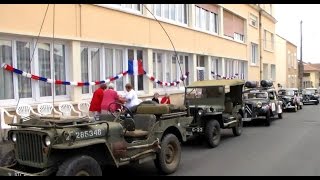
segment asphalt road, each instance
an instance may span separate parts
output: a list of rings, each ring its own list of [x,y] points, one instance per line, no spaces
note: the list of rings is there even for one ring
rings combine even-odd
[[[224,130],[221,143],[217,148],[211,149],[206,148],[205,144],[196,145],[191,143],[182,146],[183,151],[179,168],[172,176],[191,176],[195,175],[200,176],[224,176],[228,175],[233,176],[251,175],[266,176],[281,175],[300,176],[320,176],[320,170],[320,106],[310,105],[305,105],[302,110],[296,113],[290,112],[284,113],[283,119],[279,120],[277,119],[273,121],[270,127],[265,127],[262,123],[256,122],[250,123],[245,127],[241,136],[237,137],[233,137],[231,130]],[[104,169],[104,175],[112,174],[129,176],[144,175],[158,175],[158,174],[152,162],[140,165],[132,165],[121,167],[119,169],[111,168]]]

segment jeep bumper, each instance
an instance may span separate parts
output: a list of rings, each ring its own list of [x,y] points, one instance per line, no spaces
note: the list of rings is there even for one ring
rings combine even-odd
[[[15,167],[0,167],[0,176],[49,176],[50,174],[54,172],[54,168],[52,168],[46,169],[40,172],[32,173],[25,172],[13,169]]]

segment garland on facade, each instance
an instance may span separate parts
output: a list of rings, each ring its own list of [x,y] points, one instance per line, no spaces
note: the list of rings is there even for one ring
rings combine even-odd
[[[175,86],[179,84],[187,78],[189,73],[188,72],[184,75],[178,80],[171,82],[163,82],[157,79],[151,75],[147,73],[144,70],[145,75],[152,81],[160,85],[165,86]]]
[[[125,71],[111,78],[109,78],[105,80],[89,82],[77,82],[71,81],[73,82],[59,80],[55,80],[48,78],[35,75],[26,72],[13,67],[8,64],[4,63],[3,62],[2,67],[6,70],[15,73],[34,80],[37,80],[53,84],[67,85],[76,86],[91,86],[98,85],[111,82],[121,78],[126,75],[129,74],[134,74],[132,70]],[[143,74],[147,76],[150,80],[158,84],[165,86],[175,86],[177,85],[187,78],[188,74],[188,73],[182,76],[179,80],[172,82],[163,82],[157,79],[150,75],[145,71],[143,69]]]
[[[234,75],[230,77],[223,76],[221,75],[215,74],[215,72],[211,71],[211,74],[216,77],[218,78],[225,79],[237,79],[239,76],[239,74],[237,73]]]

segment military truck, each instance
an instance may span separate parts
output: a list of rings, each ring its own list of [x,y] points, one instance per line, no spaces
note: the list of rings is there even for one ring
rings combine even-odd
[[[186,126],[191,123],[193,117],[188,117],[185,109],[173,109],[166,105],[144,104],[139,105],[134,113],[122,105],[118,104],[124,110],[117,113],[113,113],[100,116],[100,121],[94,121],[94,118],[88,117],[60,117],[44,116],[40,117],[34,116],[22,119],[19,123],[10,125],[18,127],[8,132],[8,136],[14,144],[14,150],[8,153],[0,162],[0,175],[19,176],[49,175],[66,176],[98,176],[102,175],[101,167],[108,165],[112,165],[117,167],[132,163],[142,163],[153,160],[156,166],[162,174],[169,174],[175,172],[179,166],[181,154],[181,149],[180,142],[186,141]]]
[[[273,82],[272,81],[262,80],[260,83],[260,87],[258,87],[258,82],[251,81],[247,81],[245,84],[246,89],[244,92],[245,111],[246,111],[243,121],[251,121],[255,119],[264,119],[265,123],[266,126],[270,126],[271,121],[271,117],[279,116],[277,117],[282,120],[282,100],[279,99],[276,91],[273,86]]]
[[[188,137],[196,135],[204,138],[211,149],[219,145],[221,136],[221,129],[232,129],[233,134],[236,136],[240,136],[242,132],[242,117],[244,112],[244,108],[242,98],[242,93],[244,82],[243,80],[214,80],[198,81],[193,83],[186,87],[185,92],[185,105],[188,109],[188,115],[193,116],[193,121],[187,128]]]

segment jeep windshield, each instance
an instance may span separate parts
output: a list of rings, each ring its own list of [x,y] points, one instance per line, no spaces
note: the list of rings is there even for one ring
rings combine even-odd
[[[279,95],[286,96],[294,96],[295,92],[294,90],[281,90],[277,93],[279,93]]]
[[[213,98],[220,97],[224,94],[224,90],[223,87],[205,87],[203,88],[187,88],[186,97],[186,99],[196,99],[209,98]]]
[[[267,99],[268,97],[268,96],[267,92],[248,92],[250,93],[246,92],[248,93],[244,93],[244,98],[247,99]]]

